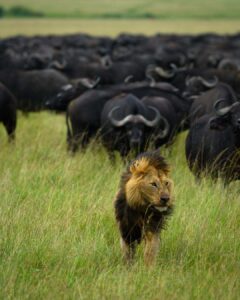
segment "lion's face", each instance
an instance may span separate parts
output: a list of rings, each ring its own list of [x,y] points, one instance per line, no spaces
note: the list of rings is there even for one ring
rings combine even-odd
[[[158,170],[152,166],[149,165],[145,162],[141,162],[133,166],[130,170],[132,175],[129,180],[126,184],[126,194],[127,200],[129,205],[133,207],[148,206],[154,206],[158,211],[162,212],[167,211],[172,204],[173,200],[173,184],[172,180],[167,176],[169,175],[165,173],[161,170]]]

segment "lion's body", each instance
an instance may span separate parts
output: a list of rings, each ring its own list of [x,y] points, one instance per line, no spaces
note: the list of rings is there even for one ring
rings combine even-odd
[[[146,242],[145,253],[145,258],[146,264],[152,264],[156,255],[158,247],[159,233],[164,227],[167,217],[171,214],[173,207],[172,186],[172,182],[169,178],[169,166],[161,156],[155,152],[150,153],[143,153],[132,162],[123,175],[121,179],[119,192],[117,194],[115,202],[115,214],[119,226],[121,237],[121,243],[125,257],[129,262],[133,257],[136,243],[140,243],[144,238]]]

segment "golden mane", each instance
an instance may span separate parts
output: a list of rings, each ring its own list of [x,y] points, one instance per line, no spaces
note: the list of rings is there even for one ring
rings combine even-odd
[[[159,181],[165,179],[163,178],[168,178],[170,172],[170,168],[163,157],[154,152],[152,153],[145,153],[134,160],[130,165],[126,173],[123,177],[123,183],[122,187],[124,188],[126,196],[127,202],[133,207],[141,206],[145,203],[147,198],[153,197],[153,192],[151,188],[146,187],[147,180],[154,180]]]

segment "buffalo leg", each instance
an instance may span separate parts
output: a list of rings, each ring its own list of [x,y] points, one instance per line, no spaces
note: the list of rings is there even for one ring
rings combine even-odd
[[[15,119],[4,121],[3,122],[4,125],[8,135],[8,140],[9,142],[13,142],[15,140],[15,136],[16,122],[16,117]]]

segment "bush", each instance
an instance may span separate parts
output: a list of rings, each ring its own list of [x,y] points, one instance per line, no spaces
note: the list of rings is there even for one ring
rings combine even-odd
[[[7,15],[13,17],[43,17],[43,13],[41,12],[37,12],[27,8],[23,6],[13,6],[7,11]]]
[[[2,18],[4,16],[5,12],[4,8],[1,6],[0,7],[0,18]]]

